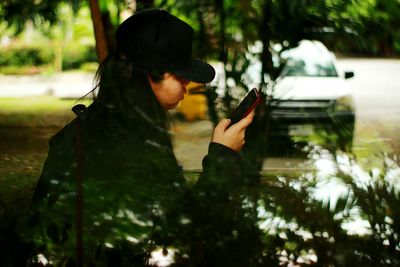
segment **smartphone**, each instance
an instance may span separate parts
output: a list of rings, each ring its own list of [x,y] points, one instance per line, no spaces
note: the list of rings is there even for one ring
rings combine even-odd
[[[261,101],[261,96],[257,89],[253,88],[245,97],[232,113],[229,118],[231,121],[231,125],[232,125],[238,122],[243,118],[247,116]]]

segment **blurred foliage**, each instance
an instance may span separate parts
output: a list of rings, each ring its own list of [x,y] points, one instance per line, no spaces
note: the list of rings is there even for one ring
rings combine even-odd
[[[40,26],[44,21],[50,22],[52,24],[56,23],[60,18],[57,12],[59,4],[64,3],[70,4],[74,11],[76,11],[80,8],[84,1],[77,0],[67,1],[66,0],[56,1],[47,0],[41,1],[30,0],[26,1],[12,0],[5,0],[0,3],[0,18],[5,21],[10,25],[15,25],[15,29],[16,33],[22,32],[28,21],[33,22],[36,26]]]
[[[49,64],[51,63],[54,57],[51,50],[38,46],[33,46],[22,45],[18,46],[10,46],[6,48],[0,47],[0,66],[35,66]]]
[[[263,0],[243,1],[199,0],[182,1],[168,0],[157,1],[137,1],[138,8],[151,5],[164,8],[179,16],[194,26],[196,37],[195,50],[198,57],[218,60],[224,63],[227,75],[226,79],[232,78],[237,86],[245,87],[240,78],[244,73],[251,48],[256,41],[261,41],[264,47],[259,56],[263,64],[263,73],[267,73],[272,79],[279,73],[279,69],[273,67],[271,53],[273,49],[273,44],[279,43],[283,45],[283,49],[295,46],[300,39],[316,39],[321,40],[331,48],[338,52],[382,56],[395,56],[399,54],[400,38],[397,30],[399,26],[400,5],[397,0],[378,0],[360,1],[327,0],[310,1],[306,0],[288,1]],[[37,28],[41,28],[44,22],[60,28],[60,22],[66,19],[65,12],[60,12],[59,5],[68,5],[75,16],[83,9],[87,9],[87,3],[81,0],[67,1],[62,0],[52,1],[13,1],[5,0],[0,5],[0,18],[19,33],[23,30],[27,22],[33,22]],[[134,5],[129,1],[122,1],[100,0],[99,4],[103,14],[106,14],[112,24],[108,30],[112,30],[120,22],[122,10],[133,11]],[[67,26],[75,21],[65,21],[62,25]],[[227,95],[226,104],[230,103],[230,96]]]
[[[196,259],[183,255],[188,250],[193,257],[190,247],[196,248],[196,242],[190,244],[190,240],[197,240],[207,244],[207,249],[218,251],[214,256],[226,259],[231,254],[239,257],[237,262],[225,261],[229,264],[217,266],[362,266],[396,266],[400,264],[400,223],[397,219],[400,214],[400,162],[398,157],[383,157],[383,169],[365,170],[359,166],[355,158],[344,154],[333,155],[320,147],[312,147],[309,151],[309,172],[305,172],[299,176],[287,175],[270,175],[262,176],[261,183],[241,190],[240,196],[235,196],[235,201],[239,200],[241,204],[233,209],[229,208],[224,216],[244,214],[246,219],[236,221],[234,225],[217,224],[200,226],[193,222],[185,222],[184,233],[173,232],[177,225],[169,225],[174,246],[164,248],[164,254],[174,253],[175,263],[170,266],[195,266]],[[68,266],[70,252],[67,247],[73,251],[74,237],[70,235],[65,235],[66,231],[61,224],[54,224],[55,218],[51,216],[47,218],[41,217],[44,232],[40,233],[33,242],[26,242],[23,236],[10,232],[1,236],[5,240],[12,237],[14,241],[1,248],[11,258],[3,257],[3,266],[9,266],[29,255],[40,254],[56,266]],[[105,258],[97,258],[96,266],[115,266],[116,261],[109,265],[106,260],[117,260],[120,255],[140,255],[136,237],[140,235],[141,228],[138,214],[119,214],[115,211],[110,210],[107,214],[98,215],[96,223],[98,235],[85,237],[89,240],[99,238],[113,225],[114,238],[105,240],[97,253]],[[229,243],[226,239],[219,244],[214,239],[220,234],[224,233],[224,229],[234,230],[233,237],[241,239],[247,236],[252,238],[236,251],[229,250]],[[110,190],[103,194],[87,194],[87,201],[93,204],[86,206],[87,212],[97,212],[96,201],[100,196],[124,201],[116,190]],[[318,160],[328,160],[334,168],[319,166]],[[193,184],[198,174],[192,172],[187,174]],[[130,257],[120,266],[127,266],[128,262],[134,262],[135,257]],[[6,220],[2,220],[3,226],[12,222],[11,216]],[[240,260],[240,254],[249,256]],[[66,205],[57,207],[65,210]],[[13,250],[14,246],[19,247],[18,251]],[[178,213],[174,216],[186,216]],[[116,229],[114,223],[121,226]],[[153,246],[149,241],[148,248]],[[25,231],[25,237],[30,235]],[[33,257],[34,263],[38,259]]]
[[[314,175],[304,174],[296,179],[289,179],[281,176],[276,180],[266,180],[267,186],[263,201],[266,212],[264,226],[266,231],[279,237],[282,243],[280,251],[283,261],[289,264],[311,255],[316,255],[315,262],[304,263],[300,266],[391,266],[398,265],[400,258],[398,234],[399,228],[395,218],[400,211],[397,206],[400,200],[399,188],[396,184],[400,178],[399,162],[385,157],[386,164],[383,170],[375,170],[368,173],[361,169],[354,160],[342,155],[336,157],[338,170],[328,175],[323,175],[324,170],[320,170]],[[326,153],[318,149],[310,154],[315,156],[315,153]]]
[[[42,45],[38,46],[30,45],[13,45],[8,47],[0,48],[0,72],[7,74],[20,74],[22,73],[29,74],[30,70],[30,67],[40,68],[42,66],[49,66],[53,65],[55,54],[54,50]],[[66,47],[63,52],[62,59],[62,69],[64,70],[80,68],[83,64],[97,61],[97,56],[93,47],[85,45],[74,45],[74,44]]]
[[[5,45],[0,48],[0,52],[6,53],[8,55],[3,57],[3,63],[0,72],[7,74],[22,74],[31,73],[30,67],[36,67],[35,73],[53,70],[54,71],[79,68],[83,64],[97,61],[94,45],[93,31],[90,19],[90,14],[88,8],[80,8],[74,15],[72,9],[67,5],[63,4],[58,6],[56,11],[60,18],[57,22],[57,25],[53,25],[48,22],[44,21],[38,27],[34,27],[31,23],[27,23],[25,30],[9,40]],[[20,47],[27,47],[27,51],[34,49],[39,52],[31,57],[26,52],[20,53],[16,49]],[[46,58],[46,62],[34,59],[43,55],[50,55]],[[11,34],[14,27],[12,27],[6,32],[6,36]],[[41,67],[44,63],[48,66],[45,68]],[[21,67],[19,71],[17,67]]]
[[[86,46],[75,46],[75,47],[71,45],[71,46],[67,47],[64,52],[62,64],[62,68],[63,70],[70,69],[79,69],[84,63],[93,62],[97,62],[97,56],[94,47]]]
[[[372,0],[368,1],[360,1],[355,4],[348,5],[342,15],[344,17],[348,18],[352,27],[347,29],[353,32],[355,38],[347,38],[347,40],[331,40],[331,44],[337,51],[362,55],[383,56],[398,56],[400,52],[399,48],[400,38],[400,33],[394,29],[400,26],[399,20],[397,19],[400,15],[400,3],[396,0]]]

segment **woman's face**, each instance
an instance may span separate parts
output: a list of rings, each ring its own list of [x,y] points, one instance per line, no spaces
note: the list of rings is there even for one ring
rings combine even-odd
[[[189,83],[187,79],[180,78],[170,73],[166,72],[163,77],[162,81],[156,82],[152,81],[149,76],[149,81],[152,89],[162,107],[166,109],[170,109],[175,108],[178,104],[183,99],[186,92],[186,87]]]

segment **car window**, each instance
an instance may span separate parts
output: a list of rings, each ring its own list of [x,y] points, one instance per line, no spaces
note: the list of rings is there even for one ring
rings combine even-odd
[[[289,58],[286,62],[285,66],[282,71],[282,76],[302,76],[325,77],[337,77],[338,75],[336,70],[334,66],[331,62],[327,61],[317,60],[307,60],[299,58]]]
[[[304,43],[299,46],[295,48],[285,51],[281,55],[284,62],[284,68],[282,69],[281,76],[301,76],[324,77],[337,77],[338,75],[337,71],[331,58],[331,55],[329,51],[317,46],[312,43]]]

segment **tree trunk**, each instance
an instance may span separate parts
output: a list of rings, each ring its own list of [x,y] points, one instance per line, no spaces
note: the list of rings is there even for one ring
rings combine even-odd
[[[269,49],[271,38],[271,34],[269,22],[271,16],[272,0],[266,0],[263,6],[263,19],[259,28],[259,36],[263,44],[263,48],[261,56],[262,67],[261,74],[261,82],[259,86],[263,93],[264,101],[256,108],[256,115],[253,121],[246,130],[246,145],[242,151],[246,156],[248,167],[252,169],[254,172],[259,173],[262,169],[264,159],[265,161],[268,146],[270,131],[270,111],[268,97],[265,93],[267,83],[272,81],[265,81],[264,74],[269,74],[274,79],[275,79],[271,53]]]
[[[101,13],[98,0],[89,0],[89,4],[91,12],[91,14],[94,30],[96,45],[96,50],[98,58],[99,63],[100,62],[104,61],[107,57],[109,52],[108,47],[107,37],[106,36]]]

